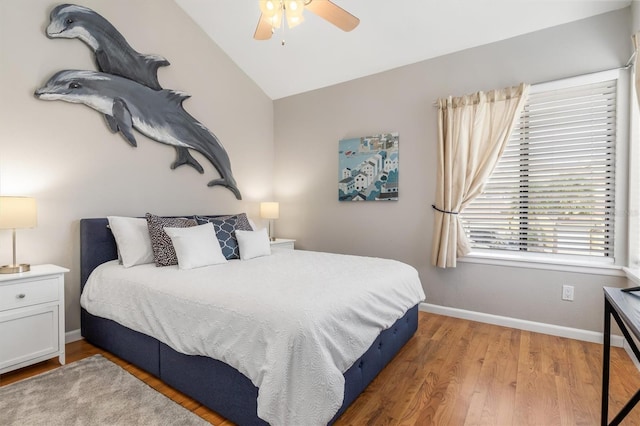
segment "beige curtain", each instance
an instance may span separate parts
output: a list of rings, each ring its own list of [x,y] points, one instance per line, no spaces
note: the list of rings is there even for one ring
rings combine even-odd
[[[455,267],[457,257],[463,256],[471,250],[457,214],[482,191],[483,187],[496,165],[509,139],[514,124],[520,115],[530,87],[525,83],[517,87],[478,93],[457,98],[450,97],[438,100],[439,117],[439,129],[438,160],[436,198],[434,206],[434,233],[432,247],[432,264],[443,268]]]
[[[635,86],[636,94],[638,101],[638,105],[640,108],[640,32],[636,32],[632,37],[635,49],[635,64],[634,68],[635,76]]]

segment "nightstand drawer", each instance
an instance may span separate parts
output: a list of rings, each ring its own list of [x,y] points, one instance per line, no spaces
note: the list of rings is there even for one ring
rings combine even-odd
[[[0,314],[0,342],[11,342],[0,346],[0,371],[4,371],[29,360],[57,356],[61,345],[65,344],[59,340],[58,329],[59,314],[57,306],[53,305],[45,306],[24,310],[10,311]]]
[[[59,299],[58,290],[58,279],[43,279],[24,282],[19,282],[7,285],[0,285],[0,311],[34,305],[42,303],[56,301]]]

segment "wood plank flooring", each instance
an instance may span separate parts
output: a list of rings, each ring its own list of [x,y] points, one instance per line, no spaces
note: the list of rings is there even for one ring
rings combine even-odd
[[[515,425],[600,425],[600,409],[602,354],[601,345],[420,312],[418,332],[341,417],[336,425]],[[154,388],[215,425],[231,425],[225,419],[188,397],[178,392],[141,370],[83,341],[67,344],[67,362],[73,362],[98,353],[118,364]],[[611,348],[610,420],[640,387],[640,373],[622,348]],[[59,362],[55,359],[0,376],[0,387],[57,367]],[[623,425],[640,425],[640,407],[636,407],[624,421]]]

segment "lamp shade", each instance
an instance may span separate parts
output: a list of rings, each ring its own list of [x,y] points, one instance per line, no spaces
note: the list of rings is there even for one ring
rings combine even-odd
[[[261,218],[268,219],[279,219],[279,202],[262,202],[260,205],[260,214]]]
[[[30,197],[0,196],[0,229],[8,229],[31,228],[35,227],[37,224],[37,215],[36,200]]]

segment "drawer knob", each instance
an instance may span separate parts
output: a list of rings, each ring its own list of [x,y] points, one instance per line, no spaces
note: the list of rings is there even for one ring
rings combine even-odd
[[[23,299],[27,296],[24,294],[18,294],[16,297],[19,299]]]

